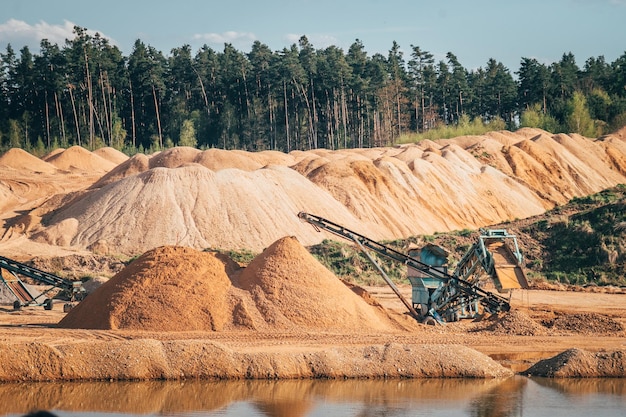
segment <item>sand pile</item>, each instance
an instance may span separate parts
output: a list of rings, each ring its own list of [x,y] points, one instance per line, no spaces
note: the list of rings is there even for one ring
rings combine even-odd
[[[256,258],[241,272],[235,263],[211,253],[180,247],[163,247],[147,252],[96,290],[61,320],[59,327],[101,329],[125,329],[163,331],[218,331],[239,329],[294,331],[312,330],[361,332],[365,330],[386,331],[398,330],[395,323],[380,306],[373,306],[354,293],[318,262],[295,238],[287,237],[277,241]]]
[[[138,254],[162,245],[183,245],[198,248],[249,249],[260,251],[282,236],[294,235],[305,245],[318,243],[329,236],[297,221],[296,212],[305,211],[322,216],[376,240],[389,240],[423,234],[475,228],[539,214],[576,196],[586,195],[626,181],[626,142],[615,135],[593,140],[577,135],[553,135],[537,129],[522,129],[517,132],[498,132],[387,148],[296,151],[290,153],[229,151],[213,149],[203,151],[187,147],[172,148],[149,156],[137,155],[114,166],[99,166],[92,159],[113,163],[79,148],[72,148],[48,155],[46,159],[61,169],[93,169],[102,176],[84,195],[45,219],[46,230],[31,230],[29,236],[41,243],[61,243],[104,253]],[[106,157],[115,152],[110,149],[102,152]]]
[[[626,377],[626,350],[620,350],[609,352],[600,352],[594,353],[579,349],[569,349],[552,358],[540,361],[522,373],[533,376],[561,378],[593,378],[600,377],[604,378],[617,377],[621,378]]]
[[[613,165],[613,168],[621,174],[626,176],[626,138],[619,139],[612,137],[607,137],[609,138],[598,139],[598,143],[600,140],[606,151],[607,156]]]
[[[194,157],[193,161],[202,165],[212,170],[217,171],[224,169],[235,168],[246,171],[252,171],[261,168],[265,165],[258,162],[250,157],[250,153],[242,151],[230,151],[219,149],[210,149],[204,151]]]
[[[454,144],[439,149],[421,144],[406,146],[395,150],[398,157],[386,155],[374,160],[364,160],[361,153],[353,152],[359,157],[349,156],[318,161],[307,157],[292,167],[321,188],[325,189],[365,223],[369,222],[386,229],[385,236],[393,237],[433,233],[437,231],[458,229],[489,223],[487,219],[524,217],[531,213],[539,214],[545,210],[544,202],[534,193],[494,168],[482,165],[469,153]]]
[[[263,166],[272,165],[277,165],[290,166],[296,163],[297,161],[296,157],[291,154],[286,154],[282,152],[276,151],[247,152],[244,151],[233,151],[236,152],[241,153],[256,161]]]
[[[136,154],[134,156],[119,164],[114,168],[103,176],[89,188],[93,189],[100,188],[104,186],[118,181],[122,179],[145,171],[149,169],[149,157],[143,154]]]
[[[85,194],[56,212],[47,221],[50,225],[45,231],[32,237],[42,242],[64,241],[82,247],[109,248],[116,253],[132,255],[163,245],[182,245],[198,248],[243,248],[260,251],[282,236],[296,234],[305,245],[316,243],[324,236],[298,219],[297,213],[305,209],[326,216],[349,227],[358,227],[358,223],[350,213],[327,193],[294,171],[286,167],[272,166],[253,172],[231,169],[215,172],[197,164],[174,168],[154,168],[109,184]],[[371,229],[360,228],[375,238],[381,238],[381,233]]]
[[[281,327],[296,326],[295,328],[323,330],[327,331],[338,330],[358,332],[364,330],[389,331],[392,323],[382,307],[376,307],[369,304],[353,292],[322,265],[292,236],[278,240],[252,261],[242,272],[237,281],[239,287],[249,292],[266,322],[275,324]]]
[[[171,148],[161,152],[156,153],[150,157],[150,168],[162,167],[169,168],[175,168],[193,162],[194,160],[202,151],[192,147],[186,147],[181,147]]]
[[[104,147],[93,151],[93,155],[94,154],[117,165],[124,162],[130,158],[122,152],[114,148],[110,147]]]
[[[625,330],[622,324],[607,316],[602,314],[586,312],[587,313],[565,314],[559,314],[552,320],[547,321],[544,325],[549,329],[571,333],[584,334],[619,334]]]
[[[69,171],[98,171],[104,172],[109,171],[114,168],[117,164],[101,157],[79,146],[73,146],[60,152],[51,154],[46,157],[45,161],[53,165],[59,169]]]
[[[47,173],[53,173],[57,171],[56,167],[36,157],[21,149],[16,148],[12,148],[0,156],[0,167],[7,167],[19,170],[26,170],[34,172]]]
[[[96,290],[67,314],[59,323],[59,327],[99,329],[129,329],[163,331],[202,330],[209,331],[222,330],[227,320],[226,295],[230,286],[230,281],[226,273],[226,265],[212,254],[200,252],[187,248],[162,247],[149,252],[140,257]]]
[[[279,165],[288,166],[295,163],[295,158],[290,155],[275,151],[251,152],[236,150],[226,150],[213,148],[203,151],[189,147],[176,147],[151,155],[137,154],[130,158],[123,159],[110,150],[106,151],[102,156],[114,162],[118,165],[99,180],[92,188],[98,188],[121,179],[158,167],[169,168],[176,168],[195,163],[203,166],[213,171],[218,171],[226,169],[236,169],[244,171],[254,171],[269,165]]]

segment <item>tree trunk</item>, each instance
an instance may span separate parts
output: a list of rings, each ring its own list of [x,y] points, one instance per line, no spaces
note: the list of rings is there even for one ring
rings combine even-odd
[[[313,119],[311,107],[306,90],[304,90],[304,87],[299,84],[294,78],[292,80],[297,89],[300,93],[304,99],[307,111],[307,122],[309,126],[307,134],[308,141],[308,145],[309,149],[313,148]]]
[[[426,131],[426,121],[425,102],[425,98],[423,88],[421,91],[421,99],[422,119],[422,132]]]
[[[132,83],[129,78],[130,99],[131,109],[131,115],[132,137],[132,144],[133,148],[136,148],[136,126],[135,119],[134,100],[134,96],[133,92]]]
[[[270,92],[268,90],[268,105],[269,109],[268,114],[270,133],[270,150],[276,150],[276,138],[275,125],[276,123],[274,111],[275,109],[275,105]]]
[[[284,97],[284,103],[285,121],[286,139],[286,143],[287,153],[290,152],[290,143],[289,122],[288,117],[287,98],[286,85],[286,81],[283,81]]]
[[[78,146],[81,146],[81,137],[80,133],[78,115],[76,109],[74,97],[72,91],[74,87],[73,86],[69,86],[69,92],[71,100],[73,112],[74,114],[75,124],[77,136]]]
[[[46,89],[45,92],[44,96],[45,104],[45,110],[46,126],[47,144],[47,148],[50,149],[50,121],[49,117],[48,98],[48,93]]]
[[[317,132],[318,118],[316,108],[315,91],[313,83],[313,79],[311,79],[312,106],[313,114],[312,129],[313,127],[313,145],[316,150],[318,147],[318,130]]]
[[[159,139],[159,145],[160,149],[163,149],[163,143],[161,125],[159,109],[156,91],[154,84],[152,84],[152,89],[155,107],[156,114],[157,124]]]
[[[200,85],[203,98],[208,118],[209,116],[210,118],[210,111],[208,99],[202,79],[196,69],[192,66],[193,71],[194,71],[197,76]]]
[[[402,134],[401,113],[400,92],[398,85],[399,81],[397,79],[396,81],[396,110],[397,114],[396,115],[398,127],[398,136],[399,138]],[[392,139],[393,143],[396,141]]]
[[[87,89],[87,96],[89,115],[89,145],[93,150],[94,144],[94,139],[95,131],[93,113],[93,95],[91,78],[89,70],[88,62],[88,58],[86,48],[84,51],[86,73]]]
[[[102,70],[99,74],[99,79],[101,87],[102,95],[102,99],[104,111],[104,115],[106,131],[108,131],[109,141],[109,146],[112,146],[112,136],[111,132],[112,132],[111,126],[112,124],[110,120],[110,114],[107,103],[105,89],[105,83]],[[103,139],[106,144],[106,138],[103,137]]]
[[[63,114],[62,107],[58,99],[58,95],[56,91],[54,93],[55,105],[57,113],[57,117],[59,117],[60,121],[61,136],[64,143],[66,142],[66,135],[65,131],[64,118]]]

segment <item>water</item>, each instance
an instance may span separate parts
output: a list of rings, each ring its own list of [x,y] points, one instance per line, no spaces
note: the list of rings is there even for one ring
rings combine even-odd
[[[102,382],[0,384],[0,416],[20,416],[34,409],[50,410],[61,417],[87,416],[98,417],[137,416],[317,417],[326,416],[349,417],[456,416],[497,417],[514,416],[585,417],[626,416],[626,379],[577,379],[563,380],[516,377],[505,380],[478,380],[458,379],[347,381],[309,380],[283,381],[262,381]]]

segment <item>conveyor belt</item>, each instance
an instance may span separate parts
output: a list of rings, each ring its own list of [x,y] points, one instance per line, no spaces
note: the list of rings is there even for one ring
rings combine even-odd
[[[71,291],[74,286],[73,281],[68,280],[27,265],[5,257],[0,256],[0,269],[5,269],[15,274],[19,274],[30,278],[42,284],[49,285]]]
[[[4,283],[11,293],[13,293],[17,299],[16,303],[26,305],[34,302],[38,304],[36,300],[41,296],[33,296],[25,284],[19,279],[18,275],[27,277],[41,284],[51,286],[50,290],[54,288],[59,288],[67,291],[71,294],[72,300],[81,300],[85,294],[81,282],[68,280],[8,258],[0,256],[0,284]],[[2,271],[4,270],[11,274],[12,278],[6,278]]]
[[[15,280],[13,281],[5,281],[6,285],[10,288],[11,292],[17,297],[21,304],[28,304],[33,301],[35,297],[33,296],[24,284],[21,281]]]
[[[351,241],[355,241],[360,245],[390,259],[404,264],[427,275],[442,281],[449,290],[445,292],[446,296],[437,305],[441,308],[447,308],[459,302],[460,298],[467,300],[476,300],[492,312],[507,311],[511,308],[507,299],[483,289],[474,284],[463,279],[449,274],[410,256],[402,253],[321,217],[300,211],[298,217],[314,226],[315,228],[322,229]]]
[[[504,291],[512,289],[528,288],[528,283],[523,269],[519,264],[515,256],[509,247],[503,241],[497,241],[486,245],[488,251],[492,254],[493,258],[495,273],[494,281],[499,291]]]

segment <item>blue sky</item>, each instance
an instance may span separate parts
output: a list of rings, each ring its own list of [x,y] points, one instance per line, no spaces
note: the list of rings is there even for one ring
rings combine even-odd
[[[266,44],[273,50],[280,50],[296,42],[301,35],[306,35],[315,48],[324,48],[332,44],[347,50],[356,38],[362,41],[369,56],[378,53],[387,54],[394,40],[399,44],[406,60],[410,57],[411,45],[415,45],[434,54],[437,60],[444,59],[447,52],[453,52],[465,68],[472,69],[485,66],[490,57],[502,62],[513,72],[518,70],[521,57],[535,58],[546,64],[558,61],[564,53],[573,52],[580,68],[588,58],[603,55],[610,63],[626,52],[626,0],[523,0],[519,1],[455,0],[360,0],[356,1],[328,0],[183,0],[173,1],[151,0],[2,0],[0,10],[0,51],[4,52],[9,42],[16,51],[27,44],[36,54],[40,38],[47,38],[54,43],[63,44],[66,38],[71,38],[74,24],[105,35],[127,55],[131,52],[134,41],[139,39],[168,55],[171,49],[189,43],[195,52],[204,43],[221,52],[226,41],[242,52],[248,52],[254,39]]]

